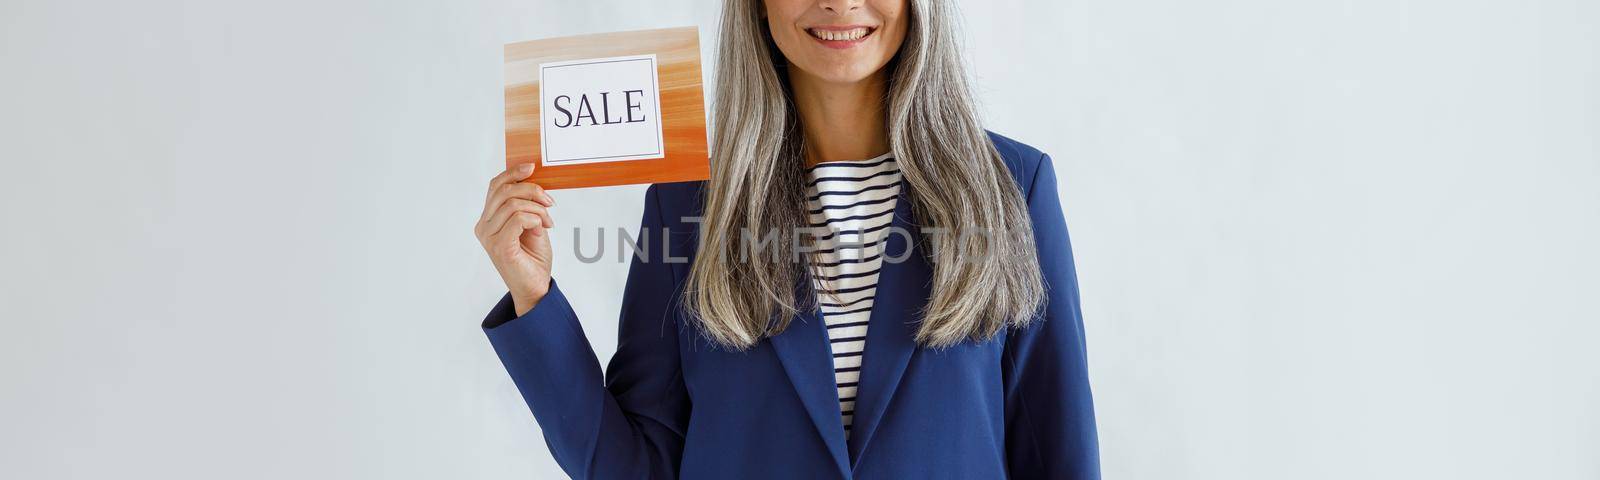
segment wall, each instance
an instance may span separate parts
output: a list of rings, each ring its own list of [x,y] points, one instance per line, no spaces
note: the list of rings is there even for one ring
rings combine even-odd
[[[1600,386],[1596,292],[1600,287],[1600,4],[1576,0],[1453,2],[1438,0],[1316,2],[1143,0],[1097,1],[964,1],[969,48],[990,127],[1053,154],[1079,261],[1107,479],[1600,478]],[[499,294],[498,279],[470,234],[486,181],[501,165],[500,45],[510,41],[588,32],[700,24],[709,51],[719,5],[712,1],[423,1],[140,2],[8,0],[0,5],[0,226],[0,476],[14,478],[559,478],[535,424],[475,324]],[[580,264],[567,249],[556,269],[601,357],[611,355],[624,263]],[[558,192],[563,227],[636,226],[642,186]]]

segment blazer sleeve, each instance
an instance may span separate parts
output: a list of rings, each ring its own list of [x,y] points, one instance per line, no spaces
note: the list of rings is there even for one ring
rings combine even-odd
[[[548,294],[530,311],[517,318],[508,294],[489,314],[483,325],[486,334],[540,426],[549,449],[562,469],[574,479],[675,478],[682,453],[690,404],[682,378],[678,346],[677,315],[671,314],[677,288],[669,264],[660,258],[644,262],[636,254],[629,271],[623,295],[618,348],[603,379],[599,363],[572,308],[553,280]],[[654,185],[647,192],[641,235],[650,235],[653,241],[667,242]]]
[[[1038,318],[1028,327],[1011,332],[1008,337],[1003,365],[1005,383],[1006,443],[1009,473],[1013,479],[1100,479],[1096,425],[1087,371],[1085,338],[1074,262],[1052,162],[1047,155],[1041,155],[1028,192],[1028,206],[1041,268],[1047,291],[1047,302]]]

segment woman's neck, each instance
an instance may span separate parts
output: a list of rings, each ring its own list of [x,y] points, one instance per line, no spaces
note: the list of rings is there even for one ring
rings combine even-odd
[[[889,151],[884,104],[887,93],[885,73],[880,72],[858,82],[841,84],[824,82],[812,76],[791,68],[789,76],[794,95],[794,102],[800,118],[805,138],[807,168],[826,161],[857,160],[872,158]]]

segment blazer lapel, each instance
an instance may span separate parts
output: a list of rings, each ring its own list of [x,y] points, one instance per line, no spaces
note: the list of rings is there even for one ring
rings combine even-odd
[[[784,331],[770,339],[784,369],[795,388],[809,416],[833,458],[841,478],[850,478],[842,420],[834,376],[831,354],[824,324],[818,312],[803,312],[795,317]],[[810,284],[796,293],[810,295]]]
[[[848,451],[854,468],[879,426],[916,347],[914,337],[921,311],[928,297],[931,268],[922,254],[913,248],[921,231],[912,223],[912,211],[907,193],[908,185],[902,182],[891,231],[884,253],[885,259],[881,267],[863,355],[863,364]]]
[[[843,478],[847,478],[879,425],[916,347],[913,335],[929,294],[930,265],[914,245],[921,232],[913,223],[906,182],[902,181],[891,230],[885,249],[865,346],[852,433],[847,443],[845,439],[826,328],[819,312],[814,310],[798,314],[786,330],[769,339],[811,419],[834,459]],[[797,295],[812,295],[812,285],[806,283],[797,287]]]
[[[840,478],[850,478],[848,459],[830,349],[826,334],[826,328],[818,311],[799,313],[784,331],[768,339],[807,412],[831,455]],[[687,263],[683,264],[683,276],[698,254],[699,236],[698,228],[689,237]],[[797,298],[812,295],[811,284],[796,285]],[[703,200],[697,198],[696,205],[703,205]],[[704,215],[697,211],[696,215]]]

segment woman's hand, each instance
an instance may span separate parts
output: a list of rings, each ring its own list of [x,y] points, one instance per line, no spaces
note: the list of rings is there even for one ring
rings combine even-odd
[[[530,163],[516,166],[501,173],[491,180],[483,213],[475,228],[475,234],[502,278],[512,297],[516,314],[520,316],[531,310],[548,291],[551,279],[552,253],[548,230],[555,225],[547,209],[553,206],[555,200],[536,183],[521,181],[530,177],[534,166]]]

